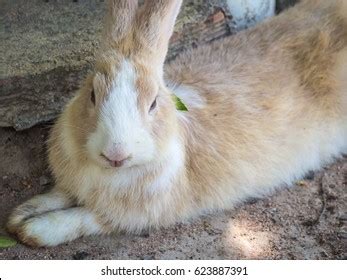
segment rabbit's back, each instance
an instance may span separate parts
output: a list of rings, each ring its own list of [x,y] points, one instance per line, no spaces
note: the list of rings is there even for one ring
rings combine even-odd
[[[168,78],[184,84],[193,84],[208,89],[217,84],[222,85],[251,84],[256,80],[266,81],[275,77],[283,80],[287,80],[287,75],[295,75],[306,88],[315,93],[323,93],[332,92],[329,87],[326,91],[327,84],[332,84],[332,72],[336,63],[337,56],[347,45],[347,9],[343,10],[336,4],[337,0],[331,1],[324,1],[306,0],[285,12],[251,29],[217,41],[209,45],[190,50],[184,53],[168,67]],[[283,70],[287,74],[282,76]],[[347,2],[342,1],[346,7]],[[268,74],[273,75],[268,78]],[[243,78],[240,83],[239,78]]]

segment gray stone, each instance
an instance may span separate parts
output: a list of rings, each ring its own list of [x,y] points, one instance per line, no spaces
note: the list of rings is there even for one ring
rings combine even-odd
[[[50,184],[51,181],[50,180],[47,176],[44,175],[39,178],[39,182],[40,186],[45,186],[49,184]]]

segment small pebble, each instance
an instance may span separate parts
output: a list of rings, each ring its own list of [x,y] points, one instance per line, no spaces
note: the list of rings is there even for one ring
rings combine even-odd
[[[310,171],[305,175],[304,179],[306,180],[310,180],[310,181],[314,179],[315,175],[314,171]]]
[[[338,232],[338,236],[343,239],[347,239],[347,232],[345,231],[340,231],[342,232]]]
[[[84,251],[80,251],[76,253],[71,257],[75,260],[82,260],[86,259],[89,255],[90,254]]]
[[[155,260],[154,255],[146,255],[142,257],[142,260],[154,260],[154,258]]]
[[[345,214],[341,214],[339,217],[339,220],[343,221],[347,221],[347,213],[343,213]]]
[[[41,176],[39,179],[40,186],[45,186],[49,184],[50,182],[49,178],[46,176]]]
[[[297,181],[296,183],[298,186],[305,187],[307,186],[307,182],[303,181],[305,180],[299,180],[301,181]]]

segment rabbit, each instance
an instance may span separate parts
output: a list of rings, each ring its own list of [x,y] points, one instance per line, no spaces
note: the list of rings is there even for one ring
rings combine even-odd
[[[38,195],[16,208],[10,216],[7,227],[22,243],[36,247],[49,247],[68,242],[83,236],[121,232],[138,234],[144,231],[171,226],[178,222],[189,221],[200,215],[233,208],[248,199],[266,196],[281,187],[290,185],[311,170],[316,170],[347,152],[347,1],[304,0],[292,8],[252,28],[181,53],[175,60],[165,63],[169,42],[183,0],[146,1],[140,6],[136,0],[109,0],[100,48],[95,60],[94,72],[88,76],[81,88],[68,104],[52,129],[48,142],[49,165],[56,183],[49,193]],[[181,99],[189,111],[177,110],[173,99],[174,95]]]

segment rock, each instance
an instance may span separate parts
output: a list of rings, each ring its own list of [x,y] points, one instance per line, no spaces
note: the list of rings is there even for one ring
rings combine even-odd
[[[40,186],[45,186],[49,184],[50,183],[50,179],[46,176],[44,175],[40,177],[39,180]]]
[[[344,214],[340,214],[339,219],[340,220],[344,222],[347,222],[347,213],[342,213]]]
[[[89,255],[90,254],[84,251],[78,251],[80,252],[76,252],[72,257],[73,260],[82,260],[86,259]]]
[[[141,258],[139,259],[146,260],[154,260],[155,258],[154,254],[152,255],[145,255]]]
[[[340,231],[339,233],[338,231],[338,236],[342,239],[347,239],[347,231]]]
[[[310,171],[305,175],[304,179],[307,180],[312,181],[313,180],[315,176],[315,172],[314,171]]]
[[[303,187],[307,187],[307,182],[303,180],[299,180],[301,181],[297,181],[296,184],[297,185]]]
[[[237,30],[243,29],[254,25],[258,22],[263,20],[274,15],[275,11],[275,0],[226,0],[229,7],[230,11],[233,16],[233,22]]]

